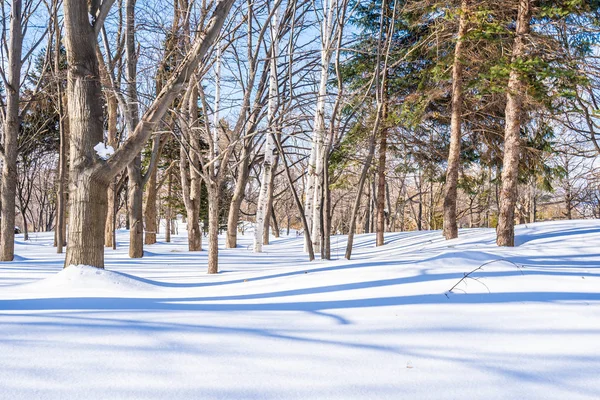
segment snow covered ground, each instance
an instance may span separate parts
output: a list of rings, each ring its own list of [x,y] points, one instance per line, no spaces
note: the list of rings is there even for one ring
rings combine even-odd
[[[302,250],[302,239],[294,236],[275,239],[262,255],[250,253],[251,236],[243,237],[239,249],[221,250],[221,274],[206,275],[206,253],[188,253],[185,236],[176,236],[173,243],[148,246],[143,260],[127,258],[127,232],[119,232],[119,250],[107,250],[107,271],[76,267],[62,271],[62,258],[54,253],[50,234],[33,234],[30,243],[18,238],[16,262],[0,264],[0,399],[570,399],[600,399],[600,221],[564,221],[518,226],[518,248],[496,248],[493,229],[461,229],[459,240],[443,241],[440,232],[388,233],[386,246],[375,249],[373,235],[358,236],[353,261],[342,260],[345,238],[333,237],[333,261],[308,263]],[[473,273],[450,294],[448,290],[467,272],[488,261],[498,260]]]

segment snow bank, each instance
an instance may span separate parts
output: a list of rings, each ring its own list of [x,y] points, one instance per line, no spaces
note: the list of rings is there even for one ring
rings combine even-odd
[[[129,275],[97,268],[85,265],[71,265],[58,273],[48,278],[32,283],[24,285],[30,288],[51,290],[56,289],[64,290],[67,289],[87,289],[95,289],[124,292],[122,290],[155,290],[156,286]]]

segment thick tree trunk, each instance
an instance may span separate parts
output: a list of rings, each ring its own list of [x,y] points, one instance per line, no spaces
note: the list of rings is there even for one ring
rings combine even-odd
[[[460,152],[462,132],[461,132],[463,92],[462,88],[463,68],[462,62],[463,52],[463,39],[467,30],[467,14],[468,0],[462,0],[458,31],[454,54],[453,68],[452,97],[451,126],[451,134],[446,177],[444,201],[443,234],[446,239],[453,239],[458,237],[457,216],[457,195],[458,173],[460,161]]]
[[[103,142],[103,112],[100,100],[102,96],[98,63],[96,56],[96,36],[92,27],[89,23],[87,4],[76,0],[64,0],[67,56],[69,68],[67,91],[69,118],[71,138],[70,143],[70,177],[69,192],[70,203],[68,243],[65,266],[81,264],[104,268],[104,224],[106,216],[108,181],[93,173],[92,168],[99,159],[94,148],[97,144]]]
[[[107,183],[94,178],[85,173],[77,174],[73,169],[71,175],[70,207],[69,230],[67,252],[65,266],[84,264],[100,268],[104,268],[104,237],[103,232],[107,206]]]
[[[506,110],[505,115],[506,121],[505,125],[504,154],[502,176],[502,186],[500,197],[499,213],[497,231],[497,245],[502,246],[514,246],[515,209],[517,194],[517,185],[520,145],[521,115],[523,111],[524,87],[520,72],[513,67],[510,73],[508,85]],[[519,5],[516,29],[516,35],[514,41],[511,61],[515,62],[525,55],[526,39],[530,29],[531,9],[531,0],[520,0]]]

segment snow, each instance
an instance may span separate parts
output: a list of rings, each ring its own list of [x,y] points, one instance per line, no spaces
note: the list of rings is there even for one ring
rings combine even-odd
[[[100,290],[117,294],[125,290],[129,291],[140,290],[155,290],[156,286],[143,281],[138,278],[125,274],[106,270],[84,265],[72,265],[68,268],[63,269],[56,274],[42,280],[22,285],[21,288],[27,290],[33,289],[37,291],[44,290],[61,294],[69,292],[84,292],[91,289]]]
[[[94,148],[97,154],[101,159],[106,160],[112,155],[113,155],[115,151],[113,147],[109,145],[108,146],[103,143],[104,142],[99,142]]]
[[[294,235],[273,240],[262,254],[251,253],[252,231],[247,231],[237,249],[221,249],[221,274],[206,275],[206,252],[188,253],[184,227],[169,245],[160,234],[158,244],[147,246],[144,259],[136,260],[127,258],[127,231],[118,232],[118,250],[106,250],[106,271],[78,265],[62,270],[63,258],[52,246],[52,234],[33,234],[26,244],[18,234],[16,248],[19,261],[0,265],[0,398],[23,399],[108,398],[137,399],[600,399],[600,220],[537,223],[517,226],[517,248],[497,248],[493,229],[463,229],[459,238],[446,242],[439,232],[410,232],[386,234],[386,246],[374,248],[375,235],[358,235],[352,261],[343,260],[345,236],[333,236],[333,261],[308,263],[302,251],[303,239]],[[467,272],[495,259],[458,286],[451,294],[447,292]]]

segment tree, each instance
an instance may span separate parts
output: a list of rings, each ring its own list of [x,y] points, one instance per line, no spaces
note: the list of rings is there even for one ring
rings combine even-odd
[[[28,106],[21,104],[22,76],[22,70],[24,63],[42,41],[46,33],[35,39],[30,49],[23,55],[24,36],[33,14],[32,10],[36,9],[39,3],[33,0],[11,0],[9,27],[5,25],[7,20],[3,18],[3,31],[8,33],[8,38],[3,34],[2,53],[6,48],[6,67],[0,69],[5,92],[5,97],[2,102],[3,108],[2,118],[3,140],[0,150],[0,156],[2,160],[2,175],[0,185],[1,214],[0,227],[0,261],[13,261],[14,255],[15,208],[17,177],[18,137],[21,119]]]
[[[70,167],[70,202],[68,245],[65,266],[81,264],[104,268],[104,254],[103,250],[105,217],[107,210],[107,191],[110,180],[131,162],[140,151],[173,100],[179,94],[218,35],[234,0],[223,0],[217,1],[211,18],[204,29],[198,33],[189,51],[173,75],[168,81],[144,114],[130,136],[108,160],[103,160],[96,154],[94,147],[103,141],[103,109],[99,100],[102,94],[96,50],[96,39],[114,0],[106,0],[96,8],[75,0],[64,0],[66,57],[68,61],[68,83],[67,90],[71,138]]]

